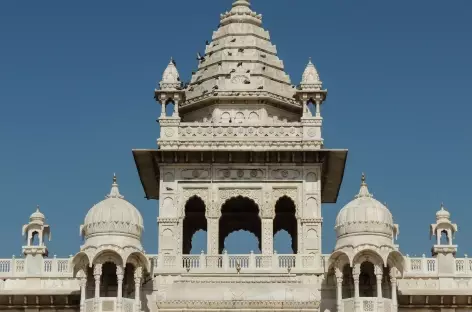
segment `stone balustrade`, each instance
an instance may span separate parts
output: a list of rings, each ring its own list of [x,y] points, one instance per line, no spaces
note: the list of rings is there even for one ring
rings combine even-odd
[[[361,297],[357,299],[353,298],[344,299],[342,300],[343,304],[343,311],[346,312],[350,311],[363,312],[393,312],[392,300],[387,298],[365,297]],[[356,304],[356,300],[358,300],[358,309],[355,308]]]
[[[190,148],[198,148],[222,147],[229,148],[233,145],[241,147],[256,148],[266,149],[271,147],[284,148],[291,149],[289,148],[317,147],[321,148],[323,141],[321,137],[322,118],[311,120],[311,124],[306,124],[298,122],[263,124],[256,123],[252,124],[224,123],[219,124],[192,122],[183,122],[167,123],[161,122],[161,136],[159,140],[159,144],[161,148],[180,146],[184,146]]]
[[[159,255],[152,258],[152,261],[155,272],[163,271],[168,272],[173,271],[178,272],[185,271],[215,273],[226,273],[264,271],[278,272],[317,271],[325,271],[321,263],[316,255],[307,255],[297,254],[285,255],[281,254],[265,255],[251,253],[244,255],[230,255],[225,253],[221,255],[207,255],[203,254],[199,255]]]
[[[96,305],[95,298],[87,299],[85,300],[84,309],[85,312],[111,312],[118,311],[118,302],[116,297],[99,297]],[[121,307],[120,311],[125,312],[130,312],[139,311],[136,308],[135,299],[123,298],[121,300]]]
[[[429,258],[425,256],[421,257],[410,257],[406,256],[405,259],[405,276],[409,277],[413,276],[438,276],[438,260],[435,258]],[[472,277],[472,258],[454,258],[454,263],[450,265],[454,265],[454,271],[455,275],[462,276],[467,276]]]
[[[39,276],[50,277],[72,277],[71,265],[72,257],[68,258],[55,258],[49,259],[45,258],[40,262],[40,266],[36,264],[28,266],[26,259],[13,257],[12,259],[0,259],[0,278],[17,277]]]

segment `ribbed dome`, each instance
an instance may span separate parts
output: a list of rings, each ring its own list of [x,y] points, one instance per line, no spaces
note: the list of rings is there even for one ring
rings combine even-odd
[[[355,196],[355,199],[350,202],[342,208],[337,217],[336,220],[335,228],[338,238],[352,234],[357,234],[364,233],[385,235],[389,237],[393,237],[394,228],[394,224],[392,215],[388,208],[377,200],[370,194],[365,180],[365,176],[363,174],[361,187],[358,195]]]
[[[32,214],[31,214],[30,218],[30,222],[37,223],[44,223],[45,219],[45,218],[44,214],[40,212],[39,207],[38,205],[36,211]]]
[[[450,218],[450,213],[445,209],[443,204],[441,204],[441,208],[436,214],[436,219],[439,220],[445,219],[449,220]]]
[[[106,199],[100,202],[90,209],[86,216],[82,229],[82,234],[87,238],[91,236],[108,234],[117,235],[122,235],[131,236],[140,240],[143,229],[143,220],[140,212],[119,193],[118,185],[116,182],[116,177],[115,175],[110,194],[106,196]]]

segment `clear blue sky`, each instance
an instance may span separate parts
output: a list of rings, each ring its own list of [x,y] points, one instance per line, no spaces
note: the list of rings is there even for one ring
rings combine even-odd
[[[22,245],[21,228],[39,203],[52,227],[52,241],[49,245],[50,253],[65,256],[77,252],[81,243],[79,228],[87,211],[109,191],[113,172],[117,172],[121,191],[143,214],[146,229],[143,242],[148,254],[157,252],[157,202],[145,200],[131,152],[132,148],[155,148],[159,130],[156,121],[160,107],[153,101],[153,90],[171,56],[176,59],[183,80],[188,80],[196,65],[195,52],[204,50],[205,42],[217,28],[220,13],[230,8],[232,0],[166,1],[24,1],[2,0],[0,4],[0,171],[2,258],[20,254]],[[413,255],[428,254],[433,242],[429,240],[429,229],[442,200],[460,227],[456,240],[460,254],[472,252],[472,228],[467,226],[472,217],[470,196],[472,187],[470,102],[472,62],[471,20],[472,1],[373,1],[253,0],[253,8],[263,15],[265,28],[269,30],[293,83],[298,83],[309,56],[313,59],[329,92],[328,100],[322,108],[326,148],[349,148],[347,167],[338,203],[324,206],[323,253],[331,252],[336,237],[333,229],[336,213],[358,190],[361,172],[366,172],[370,189],[380,201],[387,202],[400,228],[399,242],[403,253]],[[231,237],[230,252],[243,252],[256,244]],[[287,248],[275,245],[280,252]]]

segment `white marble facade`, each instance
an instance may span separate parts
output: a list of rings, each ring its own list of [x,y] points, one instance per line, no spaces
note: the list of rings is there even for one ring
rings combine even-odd
[[[181,81],[175,62],[171,59],[155,92],[155,97],[162,110],[159,120],[161,131],[157,149],[132,151],[147,199],[159,200],[158,255],[145,254],[141,242],[144,221],[138,210],[121,195],[116,177],[106,198],[91,208],[80,227],[84,242],[76,254],[63,259],[48,255],[47,240],[51,232],[39,207],[22,230],[25,238],[24,258],[0,259],[0,309],[15,311],[79,311],[83,312],[192,311],[340,311],[346,312],[445,311],[472,311],[472,259],[456,257],[457,247],[452,240],[458,226],[451,222],[451,215],[442,205],[430,230],[434,240],[431,257],[414,258],[402,254],[396,242],[399,229],[390,210],[371,195],[363,174],[359,192],[339,213],[334,226],[337,239],[331,254],[322,252],[322,203],[336,203],[347,157],[347,150],[324,149],[322,134],[322,107],[327,95],[317,70],[310,59],[298,86],[293,85],[287,74],[267,31],[262,28],[262,16],[252,11],[248,0],[235,0],[230,11],[221,15],[219,27],[198,58],[198,69],[186,84]],[[227,236],[237,230],[247,230],[257,236],[260,252],[237,255],[226,253],[224,242]],[[293,254],[279,254],[274,248],[274,234],[282,229],[291,235]],[[201,230],[207,232],[207,253],[191,254],[193,234]],[[172,112],[165,109],[172,104]]]

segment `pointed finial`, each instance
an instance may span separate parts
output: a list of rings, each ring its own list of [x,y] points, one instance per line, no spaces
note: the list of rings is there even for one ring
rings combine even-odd
[[[40,212],[40,207],[41,206],[37,205],[36,210],[36,212]]]
[[[310,55],[309,60],[309,64],[312,64],[312,57]]]
[[[441,211],[444,211],[445,210],[444,205],[443,201],[442,203],[441,201]]]
[[[361,178],[361,185],[359,193],[355,196],[355,198],[366,197],[373,197],[370,193],[367,186],[366,180],[366,176],[363,172]]]
[[[105,197],[108,198],[118,198],[122,199],[125,197],[121,195],[119,191],[117,181],[117,177],[115,173],[114,172],[113,178],[113,182],[112,187],[110,193]]]

